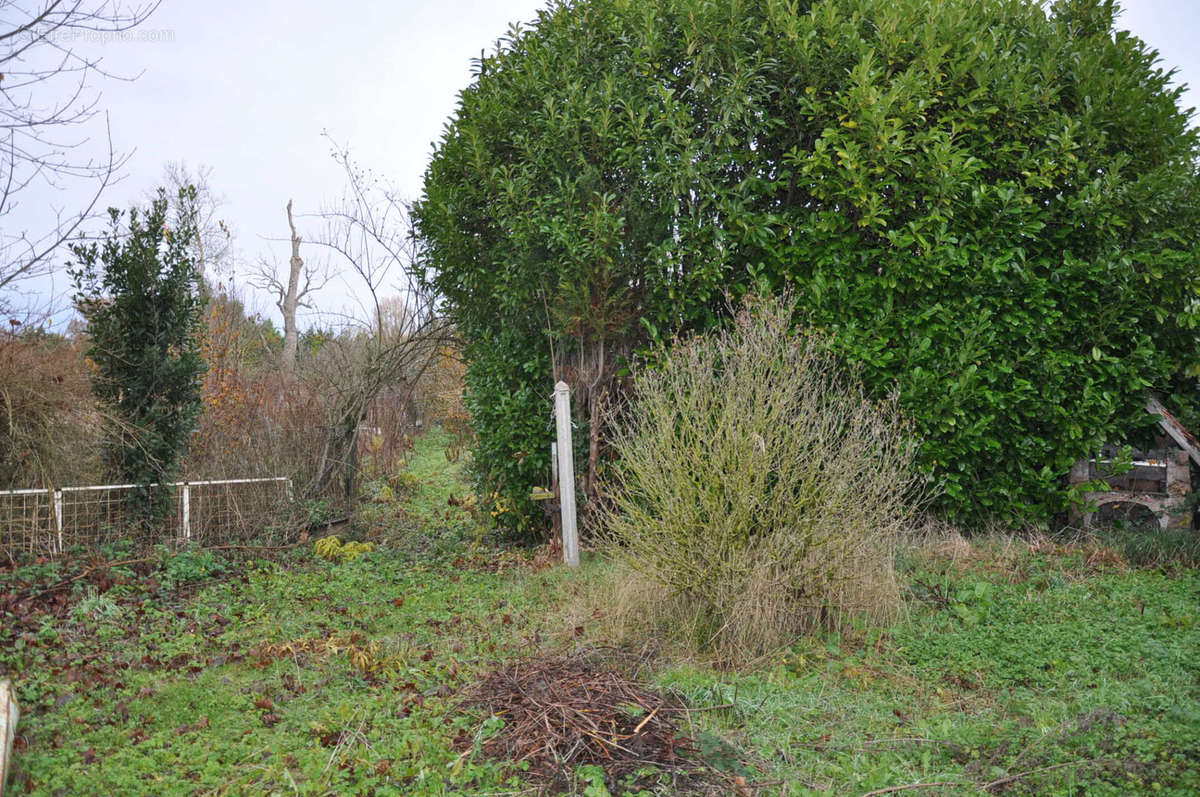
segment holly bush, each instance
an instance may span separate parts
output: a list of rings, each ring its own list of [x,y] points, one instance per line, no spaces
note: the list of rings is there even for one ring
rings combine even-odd
[[[145,517],[162,517],[169,507],[167,490],[152,490],[149,485],[173,481],[202,411],[201,381],[206,369],[199,343],[204,301],[201,289],[202,273],[191,247],[197,233],[195,187],[180,188],[174,218],[170,218],[167,194],[162,188],[147,209],[131,208],[127,214],[110,207],[109,228],[102,240],[71,244],[76,306],[87,320],[88,357],[95,367],[93,390],[114,416],[106,443],[108,463],[115,478],[140,486],[132,494],[133,507]]]
[[[476,462],[489,482],[519,506],[544,467],[551,354],[603,343],[623,352],[721,322],[745,292],[793,289],[806,323],[822,329],[875,395],[896,394],[924,440],[917,465],[941,486],[940,508],[953,519],[1050,520],[1069,500],[1062,477],[1076,458],[1145,424],[1144,393],[1156,389],[1178,407],[1195,402],[1198,248],[1197,135],[1153,49],[1115,26],[1118,7],[1108,0],[820,0],[582,0],[551,5],[527,29],[515,28],[481,62],[434,154],[415,216],[430,276],[468,343],[470,400],[481,445]]]

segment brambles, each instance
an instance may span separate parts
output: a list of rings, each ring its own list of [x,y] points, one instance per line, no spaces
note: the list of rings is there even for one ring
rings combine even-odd
[[[73,344],[56,336],[33,332],[22,335],[0,332],[0,486],[22,488],[51,485],[80,484],[99,478],[100,462],[98,440],[103,421],[102,409],[91,394],[89,374],[83,358]]]

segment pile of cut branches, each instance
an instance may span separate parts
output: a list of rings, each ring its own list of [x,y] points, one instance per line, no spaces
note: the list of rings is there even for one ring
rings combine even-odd
[[[529,763],[529,775],[545,785],[562,784],[579,765],[600,765],[614,782],[650,765],[661,771],[684,774],[698,769],[691,739],[679,732],[674,721],[685,708],[681,703],[651,692],[617,672],[596,668],[577,657],[527,659],[487,674],[466,696],[465,705],[482,709],[505,720],[505,727],[482,743],[483,752],[489,757]]]

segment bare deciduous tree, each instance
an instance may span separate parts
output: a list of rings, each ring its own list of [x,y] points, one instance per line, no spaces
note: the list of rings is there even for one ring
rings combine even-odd
[[[335,147],[334,157],[343,168],[348,180],[347,192],[340,205],[321,214],[326,228],[316,243],[334,252],[364,290],[365,319],[359,319],[357,330],[348,330],[329,350],[326,361],[325,388],[337,395],[328,422],[328,433],[317,471],[307,493],[315,495],[342,469],[347,495],[353,499],[358,433],[370,407],[385,389],[397,388],[395,400],[410,404],[415,388],[453,330],[438,311],[437,297],[423,288],[417,277],[417,256],[407,203],[352,162],[347,150]]]
[[[364,321],[382,344],[388,323],[386,301],[422,305],[424,296],[416,278],[416,244],[407,201],[368,171],[354,163],[347,149],[332,142],[334,160],[343,168],[347,181],[346,191],[339,205],[320,214],[325,223],[325,228],[316,243],[332,251],[336,257],[347,265],[361,291],[356,291],[361,303],[359,321]]]
[[[183,161],[171,161],[164,167],[163,182],[170,196],[177,196],[180,189],[190,186],[195,189],[195,208],[197,227],[197,235],[193,243],[193,253],[206,277],[211,279],[232,269],[233,231],[221,216],[220,212],[225,203],[225,199],[217,194],[211,183],[212,168],[201,166],[193,171]]]
[[[99,59],[90,57],[74,45],[90,38],[122,35],[145,21],[158,6],[157,0],[131,6],[114,0],[0,0],[0,291],[13,292],[23,280],[49,271],[52,252],[76,233],[97,208],[101,194],[115,179],[127,157],[114,151],[106,119],[103,126],[108,151],[98,157],[88,154],[88,134],[97,132],[100,96],[93,87],[94,78],[126,79],[104,70]],[[10,215],[17,209],[19,197],[28,190],[64,188],[82,183],[91,185],[87,198],[73,208],[53,211],[34,227],[24,228]],[[0,296],[0,311],[12,302]]]
[[[323,345],[314,376],[319,382],[319,390],[333,397],[326,421],[326,434],[313,479],[305,491],[310,497],[320,494],[341,473],[347,498],[353,500],[358,467],[357,454],[359,432],[373,403],[387,388],[397,388],[396,400],[402,405],[411,403],[413,391],[437,354],[439,343],[448,331],[443,319],[434,314],[431,305],[412,315],[404,336],[381,345],[371,338],[349,332]]]

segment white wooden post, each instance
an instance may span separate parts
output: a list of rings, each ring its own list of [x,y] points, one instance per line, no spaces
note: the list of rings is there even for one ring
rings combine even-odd
[[[63,528],[64,524],[63,517],[63,495],[61,490],[55,490],[53,494],[54,500],[54,511],[57,536],[57,553],[62,554],[64,550]]]
[[[190,485],[185,482],[182,486],[183,490],[182,495],[182,530],[185,541],[190,541],[191,537],[190,520]]]
[[[576,521],[575,488],[572,451],[569,387],[565,382],[560,381],[556,384],[554,393],[557,440],[558,483],[562,526],[564,563],[572,567],[579,567],[578,535]]]
[[[2,679],[0,683],[0,790],[3,790],[10,767],[14,742],[20,713],[14,689],[8,679]]]

